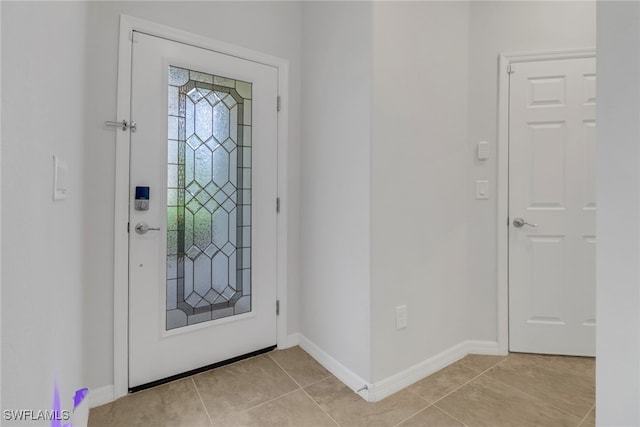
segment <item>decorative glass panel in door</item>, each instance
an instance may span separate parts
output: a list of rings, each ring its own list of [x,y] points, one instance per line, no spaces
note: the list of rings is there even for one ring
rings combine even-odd
[[[177,67],[169,66],[168,105],[167,262],[166,330],[169,330],[251,311],[251,113],[252,84],[246,82]]]

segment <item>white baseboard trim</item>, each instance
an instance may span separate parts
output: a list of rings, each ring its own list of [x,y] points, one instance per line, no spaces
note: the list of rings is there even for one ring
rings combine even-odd
[[[506,355],[500,349],[498,342],[466,340],[441,352],[398,373],[372,384],[366,381],[331,356],[314,343],[298,332],[287,336],[285,349],[298,345],[347,386],[356,392],[367,401],[372,402],[381,400],[403,389],[470,354],[495,355]],[[108,385],[90,390],[87,399],[89,409],[115,401],[114,385]]]
[[[411,385],[470,354],[496,355],[500,354],[498,342],[478,341],[467,340],[453,346],[396,374],[376,382],[370,386],[369,393],[369,401],[373,402],[381,400]]]
[[[379,401],[411,385],[462,358],[468,354],[466,342],[462,342],[442,352],[412,366],[398,373],[379,381],[375,382],[372,386],[370,392],[370,401]]]
[[[371,384],[367,382],[348,368],[327,353],[314,343],[299,333],[299,341],[298,345],[348,387],[358,394],[367,401],[370,401],[369,396],[369,391]]]
[[[284,349],[292,347],[299,345],[301,335],[298,333],[294,333],[289,335],[288,335],[284,344],[282,347],[278,346],[278,349]]]
[[[88,407],[92,408],[106,404],[115,401],[114,386],[112,385],[108,385],[102,387],[90,389],[87,397]]]
[[[467,340],[453,346],[398,373],[372,384],[367,382],[301,334],[295,334],[298,341],[298,345],[346,385],[354,391],[361,390],[358,394],[367,401],[374,402],[381,400],[403,389],[470,354],[495,355],[503,355],[497,342]],[[290,336],[290,342],[294,343],[294,337]],[[365,390],[361,389],[366,386]]]
[[[503,356],[508,355],[508,350],[504,351],[501,347],[499,342],[495,341],[489,341],[468,340],[466,343],[468,347],[468,354],[490,355]]]

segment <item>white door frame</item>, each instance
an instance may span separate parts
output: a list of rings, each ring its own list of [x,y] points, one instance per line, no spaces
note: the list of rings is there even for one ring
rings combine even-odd
[[[117,110],[116,120],[130,120],[132,31],[137,31],[271,66],[278,69],[278,91],[281,101],[281,109],[278,115],[278,179],[277,188],[280,201],[280,209],[277,219],[277,297],[279,301],[280,312],[277,321],[277,344],[280,349],[286,346],[287,308],[287,158],[288,136],[288,75],[289,65],[287,60],[268,55],[134,17],[121,15],[118,64]],[[118,130],[116,138],[114,261],[114,399],[127,395],[128,389],[128,264],[129,254],[128,243],[129,193],[130,133]]]
[[[584,48],[565,50],[518,53],[502,53],[499,58],[498,138],[497,142],[498,158],[498,184],[497,193],[498,213],[497,217],[498,231],[497,257],[498,287],[497,297],[498,317],[498,346],[501,354],[507,354],[509,350],[509,317],[508,296],[509,286],[508,282],[509,230],[508,216],[509,198],[509,78],[509,66],[516,63],[560,59],[570,59],[596,57],[596,48]]]

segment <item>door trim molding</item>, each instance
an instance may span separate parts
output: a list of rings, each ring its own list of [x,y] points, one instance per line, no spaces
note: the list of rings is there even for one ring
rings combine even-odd
[[[498,235],[497,250],[497,268],[498,346],[501,354],[508,354],[509,348],[508,269],[509,229],[508,225],[509,189],[509,75],[508,70],[510,65],[520,62],[528,62],[563,59],[571,59],[596,57],[596,48],[588,48],[549,51],[531,52],[502,53],[499,57],[498,117],[498,128],[497,149],[498,153],[497,200],[498,211],[497,218]]]
[[[288,213],[287,180],[288,126],[288,100],[289,64],[287,60],[141,19],[121,14],[120,19],[117,96],[117,120],[130,119],[132,32],[137,31],[274,67],[278,69],[278,93],[281,99],[281,108],[278,114],[277,145],[278,149],[277,158],[277,189],[280,200],[280,210],[277,216],[277,297],[280,302],[280,312],[277,318],[277,347],[286,348],[287,340],[287,226]],[[128,389],[128,263],[129,254],[127,229],[129,213],[129,179],[130,133],[119,131],[116,135],[114,254],[114,399],[127,395]]]

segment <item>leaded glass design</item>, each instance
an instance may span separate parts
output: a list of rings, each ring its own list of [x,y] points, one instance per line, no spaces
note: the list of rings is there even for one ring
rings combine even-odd
[[[251,107],[252,87],[250,83],[182,68],[169,66],[168,104],[167,272],[167,302],[166,329],[169,330],[251,311]]]

